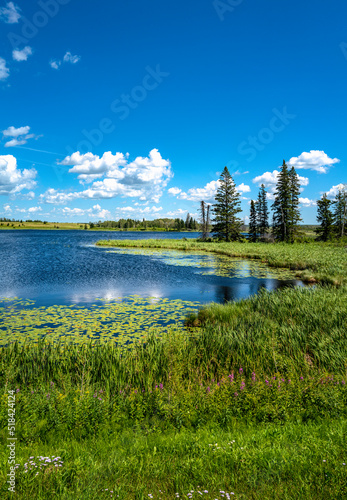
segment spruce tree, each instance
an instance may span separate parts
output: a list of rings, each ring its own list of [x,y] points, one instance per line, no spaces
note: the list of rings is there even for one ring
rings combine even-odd
[[[228,241],[237,240],[241,239],[241,228],[242,222],[236,215],[241,212],[240,203],[240,194],[237,192],[235,183],[229,172],[227,167],[225,167],[220,178],[220,184],[215,197],[215,204],[213,205],[214,221],[212,230],[218,238]]]
[[[291,195],[290,195],[289,172],[284,159],[283,164],[278,176],[275,194],[275,199],[272,205],[273,213],[273,233],[276,239],[280,241],[289,241],[289,216]]]
[[[347,217],[347,190],[344,188],[339,189],[334,201],[335,208],[334,212],[335,224],[335,230],[337,237],[342,238],[344,237],[346,231]]]
[[[324,193],[321,199],[317,201],[317,222],[321,225],[314,230],[318,234],[318,239],[325,241],[332,239],[334,232],[334,216],[331,209],[333,202],[327,198],[326,192]]]
[[[273,233],[276,239],[280,241],[294,241],[294,238],[298,231],[298,224],[301,220],[299,206],[300,182],[294,167],[289,170],[284,160],[278,176],[275,194],[275,200],[272,206],[273,212]]]
[[[258,235],[258,218],[256,206],[258,204],[253,201],[255,200],[251,200],[250,209],[250,213],[249,232],[248,230],[249,237],[249,241],[253,242],[257,241]]]
[[[264,183],[262,184],[259,191],[258,200],[256,204],[257,214],[257,219],[258,231],[263,238],[269,229],[269,214],[268,207],[267,196]]]
[[[296,172],[294,167],[291,167],[288,174],[289,179],[290,197],[289,222],[288,233],[289,231],[289,241],[293,242],[298,232],[299,224],[302,220],[300,215],[300,211],[299,207],[300,203],[299,201],[300,191],[300,183],[299,178]]]

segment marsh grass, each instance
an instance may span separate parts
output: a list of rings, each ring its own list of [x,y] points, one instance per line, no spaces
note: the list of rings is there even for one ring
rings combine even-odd
[[[295,271],[295,275],[306,282],[317,282],[338,285],[347,284],[347,254],[346,243],[320,243],[316,242],[287,244],[283,243],[270,244],[266,243],[235,242],[231,243],[215,242],[204,243],[197,240],[161,240],[99,240],[96,245],[106,247],[168,249],[187,251],[199,251],[215,253],[232,257],[240,257],[260,260],[271,267],[280,268],[286,268]]]

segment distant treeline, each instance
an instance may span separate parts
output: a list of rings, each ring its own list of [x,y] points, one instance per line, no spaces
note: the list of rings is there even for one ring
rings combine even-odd
[[[162,218],[149,221],[145,219],[141,220],[131,219],[121,219],[117,221],[100,221],[96,223],[89,222],[89,227],[92,229],[97,228],[108,229],[106,228],[117,229],[129,229],[146,230],[155,229],[177,231],[187,230],[198,231],[200,227],[197,221],[188,213],[185,220],[178,218],[174,219],[166,218]]]

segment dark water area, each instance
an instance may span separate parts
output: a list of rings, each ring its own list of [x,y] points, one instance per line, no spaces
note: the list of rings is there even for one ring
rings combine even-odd
[[[80,304],[92,304],[98,299],[112,300],[137,294],[142,297],[152,297],[204,302],[222,302],[241,299],[257,293],[261,289],[274,290],[286,286],[303,286],[300,281],[286,277],[282,279],[274,278],[271,270],[266,275],[263,268],[259,278],[255,272],[240,273],[238,267],[244,266],[246,261],[242,260],[222,276],[214,274],[215,261],[207,261],[211,256],[195,256],[193,261],[185,266],[185,261],[177,265],[152,255],[142,255],[113,252],[108,248],[94,247],[97,241],[103,239],[164,239],[197,238],[199,233],[136,232],[76,231],[13,230],[0,232],[0,297],[32,299],[38,306]],[[203,271],[210,270],[209,274]]]

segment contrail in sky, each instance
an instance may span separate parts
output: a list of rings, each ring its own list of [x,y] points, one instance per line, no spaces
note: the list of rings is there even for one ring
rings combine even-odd
[[[42,150],[35,149],[21,146],[17,146],[18,149],[24,149],[33,151],[38,152],[50,154],[54,155],[63,156],[65,157],[66,156],[59,153],[53,152]]]

